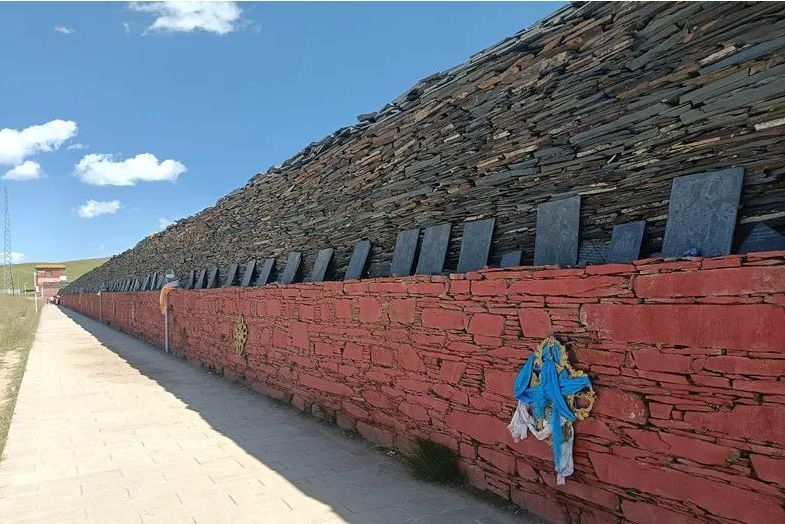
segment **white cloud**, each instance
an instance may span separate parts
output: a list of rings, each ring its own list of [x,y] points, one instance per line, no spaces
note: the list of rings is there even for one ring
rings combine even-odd
[[[25,254],[24,253],[12,251],[11,254],[11,263],[14,264],[18,264],[23,262],[26,258]]]
[[[119,200],[105,201],[98,201],[90,199],[78,208],[77,212],[80,217],[87,218],[91,218],[106,214],[114,214],[121,208],[121,204]]]
[[[89,146],[79,143],[73,143],[75,144],[71,144],[66,147],[67,150],[81,150],[89,148],[87,147]]]
[[[22,163],[25,159],[38,153],[56,150],[66,141],[76,135],[78,128],[76,122],[57,119],[44,124],[30,126],[20,131],[15,129],[7,128],[0,129],[0,164],[15,165]]]
[[[153,154],[143,153],[121,161],[116,161],[112,155],[104,154],[87,154],[75,167],[75,174],[85,183],[95,185],[106,185],[129,186],[133,185],[138,181],[175,181],[187,168],[180,162],[170,159],[159,161]]]
[[[76,31],[66,26],[56,26],[53,31],[67,35],[69,35],[75,33]]]
[[[174,221],[170,219],[161,217],[163,218],[158,218],[159,226],[159,230],[163,230],[170,226],[174,224]]]
[[[235,2],[212,1],[194,2],[130,2],[130,8],[135,11],[152,13],[158,16],[148,30],[164,32],[191,32],[197,30],[201,30],[222,35],[233,31],[240,18],[241,11]]]
[[[28,160],[16,166],[3,175],[2,179],[6,180],[25,181],[41,178],[41,166],[36,162]]]
[[[130,33],[131,29],[129,24],[127,22],[123,22],[123,25],[124,31],[126,34]]]

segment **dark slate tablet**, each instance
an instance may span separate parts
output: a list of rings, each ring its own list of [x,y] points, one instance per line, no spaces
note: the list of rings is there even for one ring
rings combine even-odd
[[[214,267],[209,271],[207,281],[206,288],[216,288],[219,284],[219,276],[220,272],[218,267]]]
[[[762,222],[758,222],[751,230],[737,250],[738,253],[745,253],[769,251],[785,250],[785,236],[784,236]]]
[[[504,252],[503,251],[500,261],[500,267],[503,268],[517,267],[521,265],[522,255],[522,250],[509,250]]]
[[[318,252],[310,277],[310,282],[323,282],[334,251],[332,248],[325,248]]]
[[[225,287],[230,287],[236,285],[239,274],[239,264],[235,263],[230,266],[230,267],[223,285]]]
[[[640,255],[640,250],[645,230],[646,222],[642,220],[615,225],[613,228],[607,262],[631,262],[638,259]]]
[[[553,264],[565,266],[576,266],[578,250],[581,196],[575,196],[568,198],[539,204],[537,210],[537,218],[534,261],[534,265],[549,265]]]
[[[590,265],[603,264],[607,262],[609,249],[610,249],[610,242],[604,242],[588,240],[580,243],[577,264],[579,266],[586,266]]]
[[[275,257],[271,257],[264,260],[259,269],[259,274],[256,283],[257,286],[262,286],[267,285],[270,281],[271,276],[275,261]]]
[[[151,278],[151,276],[150,275],[146,275],[143,280],[141,288],[142,292],[143,291],[149,290],[149,286]]]
[[[412,274],[412,269],[418,243],[420,230],[419,228],[400,231],[397,236],[392,262],[390,268],[390,276],[408,276]]]
[[[287,259],[287,262],[281,277],[281,283],[286,284],[290,284],[294,282],[297,276],[302,257],[300,252],[290,252]]]
[[[457,270],[460,273],[476,270],[486,267],[495,223],[495,219],[491,218],[477,221],[466,222],[463,233]]]
[[[241,287],[247,287],[251,285],[257,262],[256,260],[250,260],[246,264],[241,283]]]
[[[367,262],[371,246],[371,242],[366,239],[359,241],[356,243],[345,274],[343,280],[358,279],[362,278]]]
[[[195,282],[196,274],[195,270],[190,270],[188,278],[185,284],[184,289],[193,289]]]
[[[441,274],[443,270],[448,246],[451,227],[451,223],[443,223],[438,225],[430,226],[425,229],[421,248],[416,270],[416,274],[424,274],[428,275]]]
[[[150,290],[154,290],[159,289],[158,285],[159,281],[159,277],[158,273],[153,273],[151,278],[150,289]]]
[[[203,289],[205,285],[206,273],[206,269],[200,269],[197,274],[196,283],[195,281],[194,289]]]
[[[730,254],[744,175],[743,168],[736,167],[710,172],[677,177],[673,181],[663,246],[663,256],[668,257],[681,257],[687,255],[710,257]]]

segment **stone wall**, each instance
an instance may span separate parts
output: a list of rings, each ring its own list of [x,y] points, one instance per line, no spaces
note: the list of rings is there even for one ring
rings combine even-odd
[[[371,255],[373,271],[381,271],[390,258],[398,229],[485,217],[498,218],[491,261],[504,249],[523,248],[525,263],[532,259],[536,205],[548,200],[582,194],[582,238],[596,242],[608,241],[613,224],[642,218],[648,221],[643,256],[660,250],[672,180],[675,176],[743,165],[745,176],[737,233],[740,237],[759,220],[785,233],[785,14],[780,3],[591,3],[563,8],[541,22],[472,57],[469,62],[425,79],[376,113],[359,116],[359,122],[309,146],[285,163],[253,177],[244,187],[221,199],[217,204],[150,237],[70,285],[70,291],[173,268],[181,275],[192,269],[243,261],[299,250],[305,253],[305,267],[310,268],[318,248],[336,248],[335,272],[341,275],[356,241],[366,236],[375,242]],[[448,256],[448,267],[454,267],[462,230],[456,227]]]
[[[785,516],[785,251],[679,261],[643,260],[630,264],[597,265],[582,269],[492,269],[460,275],[190,291],[176,290],[171,296],[171,351],[252,387],[388,446],[405,450],[412,437],[431,439],[457,451],[470,482],[556,522],[723,522],[783,522]],[[550,448],[538,441],[513,442],[506,429],[515,405],[511,392],[514,375],[539,341],[552,333],[566,345],[576,366],[589,374],[599,395],[591,417],[576,424],[575,474],[556,487]],[[64,304],[160,346],[164,327],[155,292],[67,295]],[[247,357],[236,356],[232,330],[240,314],[248,327]]]

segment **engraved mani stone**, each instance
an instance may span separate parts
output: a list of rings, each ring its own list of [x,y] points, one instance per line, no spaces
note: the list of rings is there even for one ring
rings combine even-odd
[[[699,256],[710,257],[730,254],[744,175],[743,168],[736,167],[710,172],[677,177],[673,180],[668,211],[668,216],[663,244],[663,253],[665,257]]]
[[[763,223],[759,222],[752,228],[747,236],[738,248],[737,252],[742,254],[754,252],[772,251],[785,250],[785,236]]]
[[[426,228],[424,234],[416,270],[416,274],[433,275],[442,273],[448,246],[451,227],[451,223],[444,223],[432,226]]]
[[[500,268],[506,268],[517,267],[521,265],[522,257],[522,250],[510,250],[502,253],[500,261]]]
[[[185,285],[185,289],[193,289],[195,282],[196,274],[195,270],[190,270],[188,278]]]
[[[325,248],[318,252],[310,278],[310,282],[323,282],[334,251],[332,248]]]
[[[285,284],[289,284],[293,283],[297,276],[302,257],[300,252],[290,252],[287,259],[287,262],[281,277],[281,283]]]
[[[390,276],[408,276],[412,274],[412,268],[419,238],[420,228],[410,229],[411,230],[400,231],[397,235],[396,243],[394,249],[393,256],[390,268]]]
[[[205,285],[206,269],[200,269],[197,274],[196,283],[195,281],[194,289],[203,289]]]
[[[257,262],[256,260],[250,260],[246,264],[241,283],[241,287],[246,287],[250,286],[252,281]]]
[[[219,267],[213,267],[209,272],[207,281],[206,288],[214,288],[218,286],[219,280]]]
[[[145,275],[142,285],[142,291],[145,291],[149,289],[149,285],[151,277],[149,276],[151,275],[147,275],[146,277]]]
[[[640,250],[645,230],[646,222],[642,220],[615,225],[613,228],[610,245],[607,258],[607,262],[614,263],[620,263],[631,262],[638,259],[640,255]]]
[[[359,241],[356,243],[346,271],[344,276],[344,280],[361,279],[363,275],[367,262],[371,246],[370,240],[365,239]]]
[[[567,198],[539,204],[537,208],[537,217],[534,261],[534,265],[549,265],[574,266],[577,262],[580,216],[581,196]]]
[[[495,219],[489,219],[474,221],[465,223],[461,245],[457,270],[460,273],[476,270],[486,267],[495,223]]]
[[[239,269],[239,264],[235,263],[230,266],[230,267],[225,281],[223,287],[230,287],[235,285],[238,277]]]
[[[580,243],[578,254],[577,266],[584,266],[602,264],[606,263],[608,260],[608,254],[610,247],[610,242],[586,241]]]
[[[271,276],[275,261],[275,257],[269,257],[262,263],[259,269],[259,274],[256,283],[257,286],[263,286],[268,284]]]

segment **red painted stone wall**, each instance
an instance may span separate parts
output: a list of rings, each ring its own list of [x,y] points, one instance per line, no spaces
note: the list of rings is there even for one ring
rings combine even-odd
[[[171,344],[173,351],[346,428],[354,428],[368,439],[403,450],[414,435],[440,442],[459,452],[470,481],[553,521],[669,523],[688,522],[785,522],[785,252],[670,262],[649,260],[576,269],[539,269],[489,270],[461,275],[192,291],[176,291],[171,297]],[[552,333],[568,346],[576,366],[589,372],[599,396],[591,418],[576,424],[575,474],[557,488],[549,447],[531,439],[515,444],[505,428],[516,405],[510,393],[515,374],[538,341]],[[65,296],[63,303],[95,318],[101,317],[113,326],[162,346],[163,323],[155,292]],[[247,358],[235,356],[232,334],[235,320],[242,314],[248,327]]]

